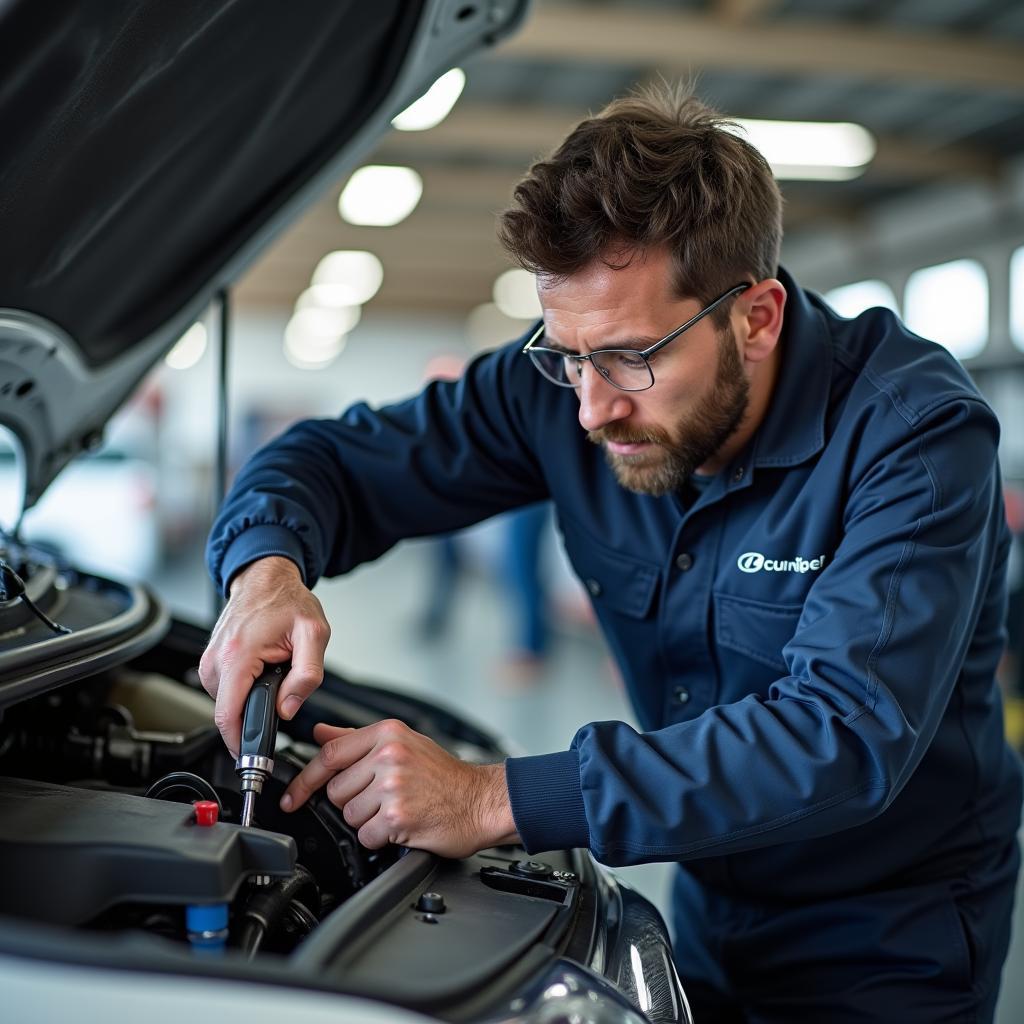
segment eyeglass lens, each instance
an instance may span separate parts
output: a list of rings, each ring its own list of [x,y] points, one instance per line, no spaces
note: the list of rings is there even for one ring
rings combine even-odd
[[[627,350],[605,350],[590,353],[589,360],[597,371],[611,383],[623,390],[645,390],[653,385],[653,377],[648,363],[639,353]],[[534,362],[543,374],[555,383],[576,387],[582,383],[582,363],[588,361],[569,354],[565,355],[552,351],[540,349],[528,351]]]

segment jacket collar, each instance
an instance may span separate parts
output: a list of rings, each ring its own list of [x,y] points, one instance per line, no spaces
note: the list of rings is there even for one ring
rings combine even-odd
[[[798,464],[820,451],[824,444],[826,411],[828,407],[833,357],[828,326],[823,313],[810,302],[807,295],[781,267],[777,276],[787,291],[782,332],[780,336],[781,363],[767,414],[755,436],[753,444],[754,466],[790,466]]]

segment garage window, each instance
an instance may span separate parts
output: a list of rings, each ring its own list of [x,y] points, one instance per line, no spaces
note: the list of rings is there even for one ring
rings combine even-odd
[[[883,281],[871,279],[856,282],[835,288],[825,293],[824,298],[841,317],[854,317],[869,308],[876,307],[887,308],[898,314],[899,312],[896,296],[890,286]]]
[[[962,259],[916,270],[908,279],[904,297],[905,321],[912,331],[943,345],[961,361],[979,355],[987,343],[989,327],[989,288],[985,270],[977,260]]]
[[[1010,264],[1010,332],[1013,343],[1018,349],[1024,351],[1024,247],[1020,247],[1012,254]]]

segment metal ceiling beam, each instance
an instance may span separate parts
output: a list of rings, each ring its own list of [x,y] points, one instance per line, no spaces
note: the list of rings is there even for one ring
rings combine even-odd
[[[365,248],[378,254],[385,266],[385,284],[373,303],[374,309],[409,308],[421,300],[431,310],[464,313],[477,304],[489,301],[494,278],[511,264],[495,239],[493,215],[485,195],[466,188],[475,172],[461,171],[452,173],[449,189],[463,192],[467,204],[461,209],[454,207],[442,211],[425,206],[400,225],[390,228],[359,228],[341,223],[330,200],[317,205],[250,270],[237,287],[237,301],[244,306],[288,308],[309,284],[312,271],[321,256],[335,248]],[[856,220],[857,211],[837,204],[804,202],[787,200],[785,217],[787,229],[804,224]]]
[[[818,76],[855,75],[870,80],[912,81],[983,90],[1024,91],[1024,46],[977,36],[895,28],[782,18],[738,25],[721,17],[653,9],[546,4],[537,8],[517,35],[502,44],[498,52],[507,57],[650,67],[687,76],[704,67]]]
[[[485,152],[519,162],[524,172],[528,163],[553,150],[586,113],[542,106],[467,104],[456,108],[446,120],[426,133],[392,133],[385,138],[375,155],[375,159],[415,162],[420,154],[433,160],[445,153],[450,158],[464,152]],[[879,138],[877,155],[866,173],[883,177],[925,181],[945,177],[994,177],[1001,166],[997,160],[975,150],[954,147],[928,148],[901,139]]]

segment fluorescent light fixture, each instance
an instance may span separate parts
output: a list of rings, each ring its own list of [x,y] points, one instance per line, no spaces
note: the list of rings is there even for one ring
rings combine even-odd
[[[474,308],[468,315],[465,326],[466,336],[470,346],[475,352],[486,351],[522,335],[537,317],[527,320],[509,317],[493,303],[485,303]]]
[[[346,341],[345,329],[349,319],[347,310],[336,310],[308,307],[295,312],[287,325],[284,334],[284,349],[286,357],[293,365],[305,369],[321,368],[333,361],[343,349]]]
[[[989,327],[989,292],[987,275],[981,263],[972,259],[961,259],[917,270],[908,278],[904,296],[905,321],[912,331],[947,348],[953,355],[962,360],[978,355],[987,343]]]
[[[737,129],[731,129],[760,151],[770,165],[775,176],[780,179],[821,180],[848,180],[861,175],[874,156],[877,148],[873,135],[861,126],[847,122],[809,122],[736,119]]]
[[[501,274],[496,280],[493,289],[494,302],[500,311],[510,317],[524,319],[535,319],[541,316],[542,311],[537,292],[535,275],[523,269],[511,269]]]
[[[422,131],[436,126],[447,116],[462,93],[465,83],[465,73],[459,68],[453,68],[436,80],[427,92],[393,119],[391,125],[402,131]]]
[[[296,337],[304,337],[329,340],[341,337],[354,325],[350,307],[335,308],[308,307],[295,311],[285,330],[286,337],[290,334]]]
[[[197,322],[191,327],[186,332],[166,355],[165,360],[166,365],[174,369],[183,370],[191,368],[202,358],[207,346],[207,332],[203,322]]]
[[[337,250],[328,254],[320,260],[312,276],[312,287],[331,286],[332,303],[321,303],[322,305],[349,306],[360,306],[369,301],[378,291],[383,281],[383,267],[380,260],[371,252],[356,250]]]
[[[357,325],[361,317],[361,307],[350,305],[338,299],[343,295],[343,290],[329,285],[315,285],[305,290],[299,297],[295,305],[295,311],[299,312],[307,309],[324,310],[337,315],[344,319],[345,325],[342,333],[347,333]]]
[[[399,166],[367,165],[355,171],[344,188],[339,199],[339,212],[344,220],[354,225],[369,226],[392,226],[401,222],[414,210],[422,194],[423,187],[420,175],[411,168]]]
[[[825,293],[824,298],[840,316],[851,318],[855,317],[865,310],[874,307],[888,308],[898,315],[899,311],[896,297],[889,285],[880,280],[871,279],[852,283],[835,288]]]
[[[287,361],[297,368],[313,370],[326,368],[339,356],[345,345],[345,337],[328,342],[311,339],[285,339],[284,352]]]

